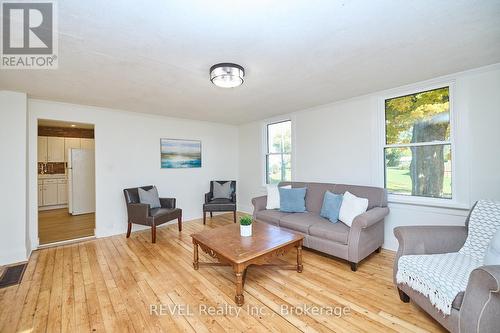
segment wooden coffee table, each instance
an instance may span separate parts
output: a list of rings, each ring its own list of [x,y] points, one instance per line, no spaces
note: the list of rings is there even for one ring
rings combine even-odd
[[[267,266],[278,266],[282,269],[293,269],[300,273],[303,269],[302,260],[302,247],[304,236],[293,232],[283,230],[277,227],[260,222],[253,222],[253,227],[252,236],[248,237],[240,237],[240,224],[233,224],[204,231],[197,233],[191,235],[194,247],[194,257],[193,266],[196,271],[201,265],[222,266],[232,266],[234,272],[236,276],[236,290],[235,301],[238,306],[242,306],[244,302],[243,290],[247,269],[250,265]],[[294,247],[297,251],[297,261],[296,265],[271,265],[268,263],[269,259],[282,256]],[[217,259],[218,263],[210,262],[199,262],[198,251],[198,246],[206,253],[213,258]]]

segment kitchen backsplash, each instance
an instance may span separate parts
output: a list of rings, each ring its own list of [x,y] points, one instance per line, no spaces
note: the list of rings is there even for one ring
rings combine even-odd
[[[61,162],[56,162],[40,163],[39,161],[38,166],[38,174],[65,174],[65,164],[67,163]]]

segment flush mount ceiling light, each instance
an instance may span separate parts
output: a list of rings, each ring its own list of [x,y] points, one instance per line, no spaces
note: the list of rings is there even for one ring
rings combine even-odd
[[[210,69],[210,79],[212,83],[219,87],[226,88],[233,88],[239,86],[244,82],[243,78],[245,74],[243,67],[239,65],[231,63],[221,63],[213,65]]]

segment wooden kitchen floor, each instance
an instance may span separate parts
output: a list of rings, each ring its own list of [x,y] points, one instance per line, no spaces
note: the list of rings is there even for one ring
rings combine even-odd
[[[205,229],[232,223],[232,215],[217,215],[204,226],[200,220],[185,223],[182,233],[178,233],[176,224],[159,228],[157,232],[157,244],[150,243],[150,230],[134,232],[129,240],[121,235],[33,251],[21,285],[0,290],[0,332],[60,332],[127,332],[177,331],[198,332],[332,332],[445,332],[442,328],[413,304],[405,304],[400,301],[392,281],[393,252],[387,251],[373,255],[361,263],[357,272],[352,272],[346,262],[321,255],[307,250],[303,250],[304,272],[300,273],[268,267],[249,267],[244,289],[245,303],[239,315],[235,315],[234,296],[235,291],[233,275],[229,267],[205,266],[196,271],[192,267],[192,244],[190,234]],[[314,305],[317,309],[327,309],[332,307],[347,308],[350,312],[340,316],[326,314],[302,313],[287,314],[279,310],[283,307],[289,311]],[[201,310],[206,305],[226,312],[209,315]],[[290,253],[277,261],[295,262],[295,253]],[[210,257],[200,250],[200,260],[211,261]],[[157,313],[162,315],[150,314],[150,305],[156,306]]]
[[[39,221],[38,230],[40,245],[61,241],[91,236],[94,236],[95,222],[95,213],[72,216],[69,214],[67,209],[57,209],[55,210],[39,211],[38,214]]]

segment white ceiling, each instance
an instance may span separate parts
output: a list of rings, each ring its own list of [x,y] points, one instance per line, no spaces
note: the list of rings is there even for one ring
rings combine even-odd
[[[59,70],[0,70],[0,89],[26,91],[31,97],[187,118],[238,124],[306,108],[484,65],[500,62],[500,0],[430,0],[408,1],[391,0],[299,1],[268,0],[168,1],[148,0],[140,1],[58,0],[59,38]],[[210,83],[208,72],[210,66],[219,62],[234,62],[246,67],[246,79],[243,86],[233,89],[217,88]]]

